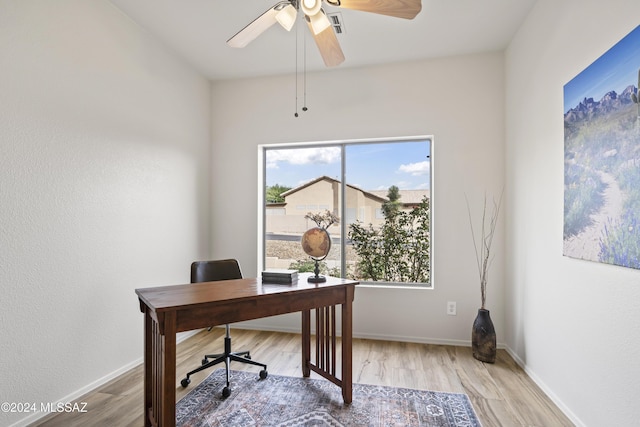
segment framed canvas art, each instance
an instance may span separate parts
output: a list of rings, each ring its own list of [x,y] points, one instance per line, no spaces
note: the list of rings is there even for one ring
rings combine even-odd
[[[563,252],[564,256],[640,269],[640,107],[638,91],[640,84],[640,25],[564,86],[564,221]]]

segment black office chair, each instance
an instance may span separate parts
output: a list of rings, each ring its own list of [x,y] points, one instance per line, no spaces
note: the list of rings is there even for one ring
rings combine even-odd
[[[190,383],[190,376],[198,372],[218,364],[224,362],[226,366],[226,385],[222,392],[223,397],[227,397],[231,394],[230,383],[230,362],[234,361],[263,367],[259,374],[260,379],[264,379],[268,376],[267,369],[267,365],[253,361],[249,351],[237,352],[231,352],[231,345],[230,328],[227,323],[224,344],[224,353],[218,354],[209,354],[204,356],[201,366],[187,373],[185,378],[181,380],[182,387],[187,387]],[[224,260],[202,261],[193,262],[191,266],[191,283],[237,279],[243,278],[237,259],[226,259]]]

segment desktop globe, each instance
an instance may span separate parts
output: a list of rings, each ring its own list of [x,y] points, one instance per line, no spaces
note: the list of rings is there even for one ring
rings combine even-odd
[[[315,227],[306,231],[301,238],[301,245],[305,253],[311,257],[315,262],[315,276],[308,277],[308,281],[314,283],[318,283],[326,281],[325,277],[319,275],[319,261],[325,259],[329,253],[331,246],[331,239],[326,229],[319,227]]]
[[[328,255],[331,245],[330,237],[326,229],[315,227],[306,231],[302,236],[301,243],[303,249],[305,253],[315,260],[322,260]]]

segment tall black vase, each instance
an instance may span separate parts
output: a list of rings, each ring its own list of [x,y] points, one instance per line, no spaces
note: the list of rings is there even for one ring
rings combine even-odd
[[[496,335],[493,323],[491,319],[489,310],[481,308],[478,312],[477,316],[473,324],[472,333],[472,345],[473,357],[483,362],[494,363],[496,356]]]

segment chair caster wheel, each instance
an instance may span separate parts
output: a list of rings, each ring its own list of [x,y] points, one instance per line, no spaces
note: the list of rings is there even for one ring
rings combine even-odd
[[[184,388],[186,388],[190,383],[191,382],[189,378],[185,378],[181,380],[181,386]]]
[[[202,359],[201,364],[204,365],[205,365],[209,362],[207,358],[203,358],[205,359]]]
[[[244,356],[245,358],[251,360],[251,358],[250,354],[248,354]]]
[[[222,394],[223,398],[227,398],[229,397],[231,393],[231,389],[228,387],[224,387],[222,391]]]
[[[264,369],[260,371],[259,374],[260,380],[261,378],[263,380],[267,378],[268,374],[267,370],[265,369]]]

